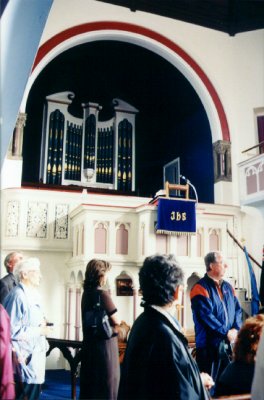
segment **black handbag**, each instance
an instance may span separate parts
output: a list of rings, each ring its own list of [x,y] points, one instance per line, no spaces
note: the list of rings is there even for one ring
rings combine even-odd
[[[101,307],[100,298],[100,293],[98,293],[97,301],[91,310],[85,312],[84,317],[84,329],[87,334],[91,334],[95,337],[99,339],[107,340],[114,336],[115,336],[113,329],[110,323],[109,318],[105,310]]]

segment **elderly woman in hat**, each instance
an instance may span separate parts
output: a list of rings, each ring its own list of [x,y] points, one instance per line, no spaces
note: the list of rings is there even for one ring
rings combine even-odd
[[[12,343],[17,361],[17,373],[15,377],[16,385],[16,399],[22,399],[35,400],[39,399],[41,389],[41,385],[44,381],[45,373],[45,366],[47,346],[46,336],[51,332],[51,328],[47,326],[41,307],[38,289],[41,278],[40,263],[37,258],[29,258],[22,261],[16,266],[15,273],[18,277],[19,283],[8,295],[4,301],[4,305],[10,317]]]

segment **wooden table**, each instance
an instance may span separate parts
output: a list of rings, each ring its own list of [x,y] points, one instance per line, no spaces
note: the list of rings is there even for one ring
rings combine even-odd
[[[58,348],[61,352],[66,360],[69,362],[71,375],[71,399],[76,400],[76,388],[77,372],[78,364],[80,363],[82,355],[82,341],[70,340],[54,338],[47,338],[49,345],[49,349],[46,354],[47,357],[54,348]],[[126,342],[119,342],[119,360],[121,364],[124,357],[126,346]]]

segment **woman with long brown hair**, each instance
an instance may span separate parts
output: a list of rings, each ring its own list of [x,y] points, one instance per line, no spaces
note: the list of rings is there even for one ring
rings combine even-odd
[[[246,319],[238,334],[233,351],[233,360],[222,373],[217,384],[215,392],[215,396],[246,394],[250,393],[252,384],[255,366],[256,354],[259,342],[264,326],[264,314],[259,314],[255,316]]]
[[[87,265],[85,274],[84,289],[81,306],[82,310],[83,336],[83,345],[80,378],[80,399],[95,399],[114,400],[117,398],[117,394],[120,376],[120,371],[118,351],[118,340],[117,335],[119,323],[117,316],[117,310],[108,291],[103,289],[107,279],[107,273],[111,270],[111,265],[107,261],[96,259],[92,259]],[[98,337],[93,329],[87,328],[85,319],[88,312],[93,310],[99,302],[101,309],[105,310],[109,318],[109,322],[113,328],[113,335],[108,339],[103,339]]]

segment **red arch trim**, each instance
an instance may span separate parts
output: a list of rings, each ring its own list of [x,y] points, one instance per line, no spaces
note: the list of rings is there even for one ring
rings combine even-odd
[[[201,79],[208,91],[215,105],[218,114],[221,127],[223,140],[230,141],[230,136],[228,124],[224,109],[216,90],[207,76],[198,64],[179,46],[170,40],[156,32],[143,27],[127,23],[107,21],[101,21],[99,22],[87,23],[69,28],[57,34],[44,43],[38,50],[32,70],[33,71],[43,58],[55,47],[66,40],[78,35],[89,32],[101,30],[115,30],[133,32],[150,38],[161,43],[179,55],[195,72]]]

